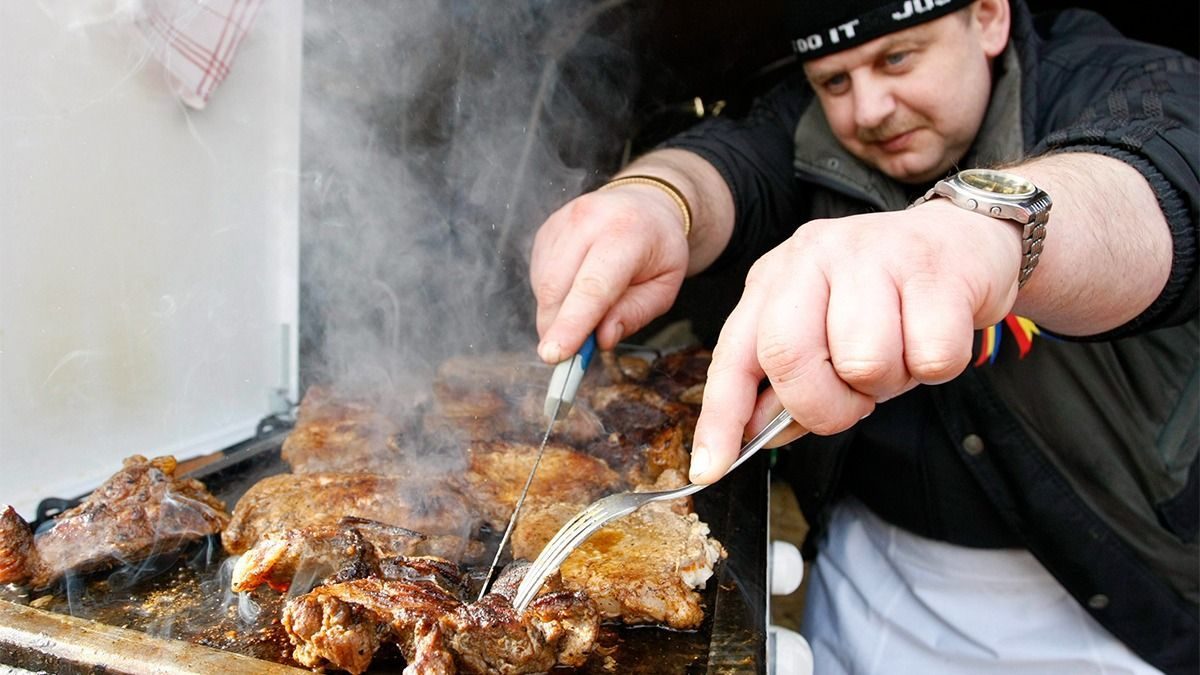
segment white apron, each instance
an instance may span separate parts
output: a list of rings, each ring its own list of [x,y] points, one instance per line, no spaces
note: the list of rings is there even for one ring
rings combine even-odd
[[[999,675],[1079,673],[1158,673],[1090,617],[1027,550],[983,550],[961,547],[919,537],[885,522],[856,500],[848,499],[834,507],[827,541],[811,570],[802,632],[812,647],[816,675],[859,674],[995,673]]]

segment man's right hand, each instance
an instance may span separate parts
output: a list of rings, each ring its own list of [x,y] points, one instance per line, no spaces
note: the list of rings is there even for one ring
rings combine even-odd
[[[537,232],[531,258],[530,278],[537,305],[538,353],[547,363],[556,363],[576,352],[594,328],[600,349],[611,349],[625,336],[635,332],[671,307],[688,270],[689,250],[680,209],[667,194],[655,186],[632,184],[584,194],[553,213]]]

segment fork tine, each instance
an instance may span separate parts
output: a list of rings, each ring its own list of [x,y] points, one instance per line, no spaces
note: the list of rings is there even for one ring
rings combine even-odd
[[[649,502],[686,496],[695,493],[708,486],[703,484],[690,484],[676,489],[653,492],[631,492],[612,494],[594,502],[566,522],[547,544],[529,568],[513,599],[513,607],[519,611],[524,611],[542,586],[549,574],[558,569],[572,551],[598,529],[614,519],[629,514]],[[752,439],[743,446],[729,472],[748,459],[791,423],[792,419],[787,411],[783,410]]]
[[[514,599],[514,607],[521,611],[526,607],[551,573],[558,568],[573,549],[575,540],[581,535],[586,536],[596,529],[593,525],[596,521],[593,515],[585,510],[562,527],[546,545],[536,559],[519,586],[517,595]]]
[[[625,493],[608,496],[588,506],[560,528],[543,549],[527,572],[514,599],[514,607],[520,611],[524,610],[544,583],[546,578],[557,569],[574,550],[596,531],[615,518],[628,514],[647,501],[648,493],[639,493],[637,497],[626,502],[622,498],[630,496]]]
[[[514,607],[519,611],[523,611],[545,582],[546,578],[561,566],[564,561],[579,544],[603,525],[603,521],[594,519],[569,531],[564,528],[551,541],[538,557],[536,562],[527,572],[514,599]]]

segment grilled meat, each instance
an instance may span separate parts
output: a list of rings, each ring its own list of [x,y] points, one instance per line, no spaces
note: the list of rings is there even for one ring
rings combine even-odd
[[[459,479],[462,491],[474,502],[486,521],[497,530],[505,528],[537,456],[538,446],[518,443],[500,442],[479,442],[468,448],[468,469]],[[586,503],[621,486],[619,477],[604,461],[556,444],[548,444],[529,491],[529,501]]]
[[[605,434],[604,424],[585,402],[576,402],[565,416],[555,422],[552,433],[555,440],[568,444],[583,445]],[[526,391],[515,404],[516,415],[520,422],[507,436],[511,438],[537,440],[543,435],[548,421],[545,411],[546,390],[544,385],[537,390]]]
[[[654,483],[664,471],[673,470],[686,473],[691,458],[684,445],[684,430],[681,425],[667,425],[653,434],[641,434],[642,442],[634,441],[619,432],[614,432],[585,446],[586,453],[603,460],[621,475],[625,484],[634,486]]]
[[[544,381],[534,385],[522,385],[506,391],[466,387],[456,388],[440,383],[434,384],[435,400],[434,408],[423,419],[425,433],[464,441],[509,439],[518,441],[539,440],[546,426],[544,403],[546,392]],[[604,433],[603,425],[587,405],[577,405],[555,424],[554,437],[563,442],[583,444],[592,440]]]
[[[295,426],[284,442],[281,455],[295,473],[336,472],[369,472],[385,474],[407,474],[411,467],[411,453],[401,445],[401,437],[412,432],[365,403],[338,399],[326,389],[314,386],[309,388],[299,408]]]
[[[702,396],[708,368],[711,363],[712,356],[711,351],[698,347],[693,347],[662,356],[653,363],[654,374],[650,379],[651,386],[668,399],[698,406],[702,401]]]
[[[0,549],[13,559],[3,567],[23,573],[33,588],[44,588],[69,572],[86,572],[144,559],[156,551],[167,550],[220,531],[230,518],[223,506],[198,480],[174,478],[176,460],[168,455],[150,460],[136,454],[124,461],[124,466],[78,505],[54,517],[53,527],[33,536],[33,548],[29,548],[27,527],[22,533],[18,516],[6,509]],[[24,564],[15,561],[22,550],[27,551]]]
[[[627,485],[652,484],[664,470],[674,469],[686,472],[689,462],[689,455],[685,447],[690,441],[697,413],[693,407],[669,400],[657,391],[642,385],[629,383],[596,387],[588,397],[590,406],[609,432],[592,440],[584,446],[587,453],[602,459],[620,474]]]
[[[698,411],[693,407],[670,399],[651,388],[637,384],[617,384],[594,388],[588,396],[588,401],[607,429],[619,430],[625,436],[636,440],[641,436],[654,433],[665,427],[682,423],[686,425],[689,439]]]
[[[557,591],[538,597],[524,614],[517,614],[504,594],[490,593],[477,603],[464,604],[456,594],[433,581],[368,578],[322,586],[287,603],[281,619],[295,647],[295,660],[311,667],[331,666],[359,674],[368,668],[376,650],[386,641],[397,642],[407,662],[406,674],[501,673],[546,672],[557,665],[578,666],[584,662],[596,642],[600,617],[585,595]],[[515,589],[515,581],[504,585]]]
[[[5,505],[0,512],[0,584],[22,583],[28,579],[38,564],[37,554],[32,531],[29,526],[11,506]]]
[[[266,478],[253,485],[237,503],[231,520],[222,535],[223,546],[231,553],[244,553],[270,533],[293,529],[336,526],[346,515],[432,534],[467,536],[477,528],[478,520],[460,494],[434,481],[360,473],[314,473],[310,474],[281,474]]]
[[[619,355],[613,351],[601,351],[599,355],[601,364],[608,383],[619,384],[630,381],[641,382],[645,381],[651,374],[651,363],[642,358],[632,355]]]
[[[454,389],[440,383],[434,383],[434,408],[424,416],[423,425],[426,434],[435,437],[453,439],[460,442],[476,439],[492,439],[510,427],[508,402],[500,392],[484,389]]]
[[[671,504],[651,503],[597,531],[565,560],[559,571],[564,588],[584,591],[595,603],[604,617],[617,618],[628,624],[647,623],[661,624],[680,629],[696,628],[704,618],[699,595],[694,589],[703,588],[713,572],[713,565],[726,554],[717,541],[708,537],[709,529],[694,513],[681,515],[673,510]],[[533,559],[564,523],[575,515],[585,505],[558,503],[554,504],[530,504],[522,514],[512,537],[514,557]]]
[[[549,378],[549,368],[533,351],[523,352],[491,353],[479,355],[460,355],[447,359],[440,364],[437,370],[435,384],[448,387],[453,390],[489,390],[503,393],[514,389],[544,387]]]
[[[397,556],[435,556],[447,560],[478,559],[482,553],[482,545],[456,536],[427,536],[411,530],[364,519],[347,517],[334,525],[323,525],[269,532],[240,557],[233,571],[231,587],[236,592],[249,591],[264,583],[278,591],[288,591],[298,570],[303,567],[318,576],[330,573],[338,579],[356,578],[369,575],[384,576],[381,567],[385,560]]]

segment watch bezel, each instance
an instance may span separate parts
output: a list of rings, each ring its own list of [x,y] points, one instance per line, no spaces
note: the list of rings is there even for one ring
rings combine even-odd
[[[992,199],[1015,202],[1027,200],[1035,196],[1039,190],[1033,182],[1023,176],[1007,172],[989,169],[967,169],[959,172],[953,177],[960,188],[972,193]],[[998,185],[1009,184],[1021,187],[1021,191],[1005,191],[989,189],[972,181],[978,177],[983,177],[982,184],[994,184]]]

